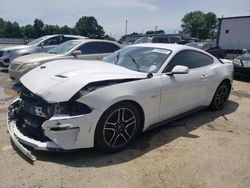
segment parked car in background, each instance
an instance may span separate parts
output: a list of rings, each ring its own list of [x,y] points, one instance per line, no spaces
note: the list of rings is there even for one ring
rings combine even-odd
[[[208,106],[214,110],[222,110],[225,106],[231,90],[233,68],[233,64],[223,64],[215,57],[202,50],[182,45],[168,44],[140,44],[126,47],[104,58],[104,61],[64,60],[58,60],[47,63],[30,71],[21,78],[21,82],[13,86],[21,95],[13,101],[8,110],[8,131],[13,142],[30,160],[35,160],[30,150],[23,146],[28,146],[36,150],[54,151],[95,147],[106,152],[117,152],[122,150],[132,143],[138,134],[149,129],[166,123],[183,115]]]
[[[234,75],[236,76],[241,75],[245,76],[250,77],[250,53],[248,50],[247,52],[242,55],[241,55],[237,57],[233,60],[234,70]]]
[[[0,50],[0,67],[4,69],[7,69],[9,67],[10,61],[10,56],[12,56],[12,55],[15,51],[20,49],[22,48],[26,48],[26,46],[24,45],[17,45],[19,46],[14,46],[2,48]]]
[[[52,49],[47,52],[37,53],[19,57],[12,61],[9,67],[9,75],[12,80],[19,82],[20,77],[24,75],[25,73],[38,66],[49,61],[59,59],[73,59],[96,60],[102,60],[106,56],[120,49],[121,45],[118,43],[106,40],[86,39],[79,39],[77,40],[71,40],[59,45]],[[60,66],[60,64],[57,65]]]
[[[0,60],[1,65],[4,67],[8,67],[10,62],[11,61],[16,58],[20,56],[26,55],[34,53],[47,51],[55,47],[60,44],[65,42],[69,40],[78,39],[86,39],[87,37],[80,36],[76,35],[68,35],[59,34],[55,35],[49,35],[41,37],[32,41],[26,45],[16,45],[11,47],[1,48],[0,50],[0,54],[3,54]]]
[[[226,57],[226,54],[224,50],[215,43],[211,42],[195,42],[191,43],[188,43],[185,45],[197,48],[204,50],[218,58],[221,58],[222,59]]]
[[[195,42],[202,42],[202,40],[197,38],[189,37],[183,37],[181,41],[178,42],[178,44],[185,44]]]
[[[181,41],[180,37],[175,36],[177,37],[175,37],[165,36],[147,36],[145,37],[141,37],[134,42],[133,44],[148,43],[177,43]]]

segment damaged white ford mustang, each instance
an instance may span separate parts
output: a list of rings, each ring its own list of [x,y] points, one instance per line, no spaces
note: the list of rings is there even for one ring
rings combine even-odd
[[[94,147],[109,152],[116,152],[125,149],[135,138],[139,133],[204,107],[209,107],[214,110],[220,110],[224,108],[230,93],[232,82],[233,64],[225,64],[206,52],[191,47],[173,44],[140,44],[129,46],[120,50],[107,57],[102,61],[60,60],[47,63],[32,70],[21,78],[21,83],[13,86],[21,95],[13,101],[8,110],[8,131],[13,142],[30,160],[36,160],[28,148],[32,148],[36,150],[69,150]]]

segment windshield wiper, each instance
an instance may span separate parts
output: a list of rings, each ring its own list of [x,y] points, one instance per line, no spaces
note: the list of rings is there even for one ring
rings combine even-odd
[[[57,53],[49,51],[46,53],[53,54],[57,54]]]
[[[127,55],[132,61],[136,66],[137,71],[141,70],[140,69],[140,66],[136,61],[131,55],[127,54]]]

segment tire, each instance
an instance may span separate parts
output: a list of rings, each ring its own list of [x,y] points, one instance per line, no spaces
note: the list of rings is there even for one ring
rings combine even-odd
[[[230,92],[230,88],[231,88],[229,84],[225,82],[222,82],[218,87],[213,97],[212,101],[210,105],[210,109],[214,111],[217,111],[222,110],[225,106],[227,102]]]
[[[95,147],[100,150],[112,153],[121,151],[128,147],[131,142],[135,139],[139,131],[140,125],[140,116],[139,111],[132,103],[126,102],[121,102],[113,105],[105,111],[98,122],[97,127],[95,133]]]

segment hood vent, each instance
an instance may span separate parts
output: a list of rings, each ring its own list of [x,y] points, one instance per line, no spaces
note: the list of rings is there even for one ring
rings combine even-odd
[[[55,75],[55,77],[64,78],[69,78],[67,76],[61,75]]]

